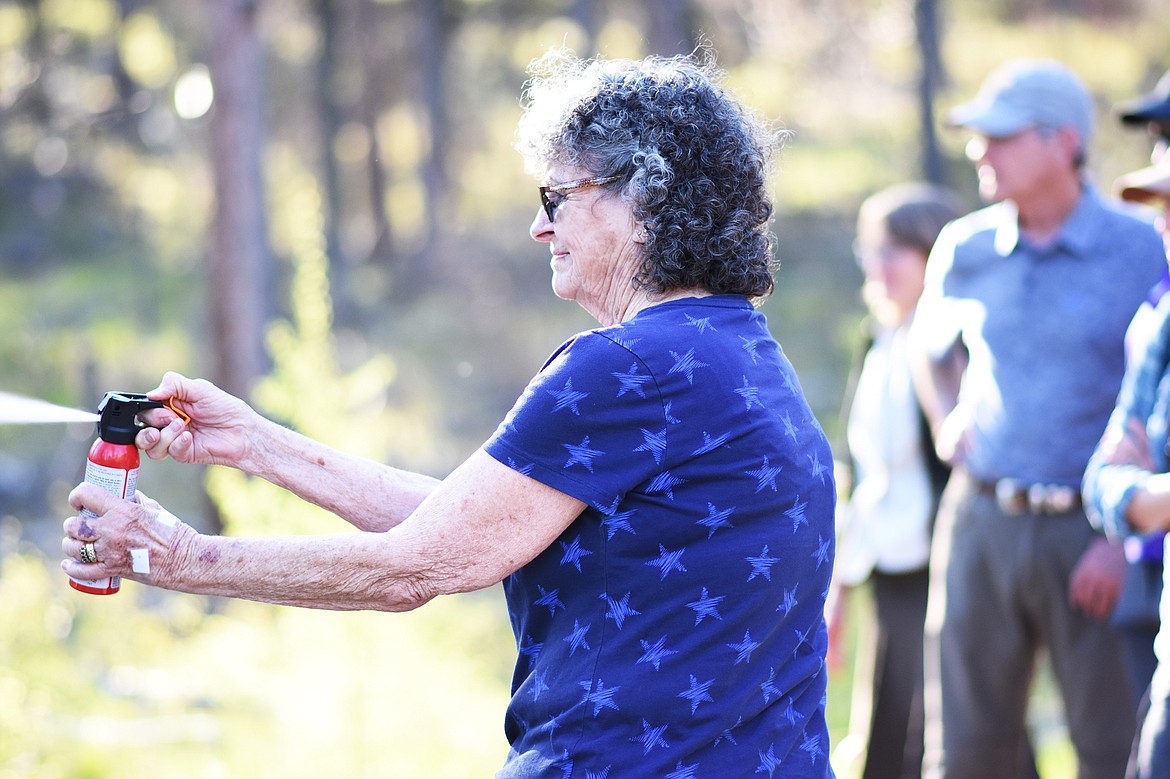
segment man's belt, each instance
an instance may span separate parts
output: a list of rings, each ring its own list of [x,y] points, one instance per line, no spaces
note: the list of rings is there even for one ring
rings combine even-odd
[[[974,480],[980,491],[994,497],[1000,510],[1007,515],[1017,515],[1028,513],[1039,515],[1054,515],[1066,513],[1081,508],[1081,494],[1078,488],[1062,485],[1032,484],[1012,479],[1001,479],[994,482]]]

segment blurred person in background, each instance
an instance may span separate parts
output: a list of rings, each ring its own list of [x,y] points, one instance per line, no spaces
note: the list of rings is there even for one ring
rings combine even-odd
[[[1132,558],[1160,561],[1164,556],[1166,531],[1170,528],[1170,329],[1170,306],[1162,305],[1156,308],[1156,319],[1139,349],[1133,352],[1115,408],[1106,431],[1088,465],[1083,485],[1089,517],[1100,528],[1133,550]],[[1160,629],[1153,643],[1157,662],[1142,708],[1138,741],[1125,775],[1131,779],[1159,779],[1170,775],[1170,634]],[[1119,177],[1116,187],[1124,199],[1153,206],[1160,213],[1157,222],[1170,256],[1170,158],[1163,154],[1156,165]],[[1169,589],[1161,588],[1162,626],[1170,612]],[[1150,565],[1150,571],[1163,569]]]
[[[827,635],[822,611],[833,562],[835,493],[830,450],[789,363],[754,304],[773,291],[771,205],[766,186],[772,152],[782,138],[724,91],[712,65],[695,58],[585,61],[554,51],[534,64],[517,142],[528,169],[544,182],[530,235],[549,247],[553,293],[582,306],[601,326],[570,338],[549,358],[488,441],[442,481],[343,454],[278,425],[206,382],[168,374],[151,397],[171,400],[191,421],[153,413],[137,442],[151,457],[228,466],[260,476],[336,513],[366,533],[294,538],[228,538],[203,536],[147,499],[126,503],[84,483],[71,494],[71,506],[101,515],[65,521],[64,570],[79,579],[114,575],[174,590],[326,609],[410,610],[442,594],[482,589],[502,581],[519,651],[505,726],[510,749],[499,778],[632,777],[751,778],[761,775],[821,779],[832,776],[825,716]],[[149,571],[134,570],[130,549],[149,556]]]
[[[1079,498],[1085,467],[1111,413],[1125,367],[1124,340],[1127,325],[1166,265],[1158,234],[1147,221],[1104,198],[1087,179],[1084,166],[1094,123],[1094,103],[1079,78],[1059,62],[1026,58],[1007,63],[988,76],[975,99],[950,111],[949,123],[974,133],[966,151],[976,168],[981,196],[992,205],[949,223],[936,242],[911,334],[919,363],[920,394],[931,421],[937,453],[954,468],[941,502],[935,531],[926,633],[927,777],[1010,779],[1028,774],[1026,713],[1036,664],[1046,650],[1058,685],[1081,779],[1112,779],[1123,774],[1134,735],[1136,702],[1125,679],[1126,667],[1121,641],[1109,622],[1126,566],[1120,550],[1091,527]]]
[[[1132,682],[1140,702],[1139,715],[1148,706],[1147,689],[1157,662],[1153,642],[1160,626],[1159,608],[1163,574],[1163,530],[1141,536],[1126,536],[1123,545],[1127,562],[1124,585],[1112,618],[1126,644]],[[1124,126],[1143,129],[1152,141],[1151,162],[1156,166],[1170,146],[1170,70],[1158,82],[1150,93],[1120,103],[1114,107],[1114,113]],[[1164,267],[1162,278],[1151,290],[1130,324],[1126,337],[1127,364],[1142,357],[1150,339],[1155,337],[1164,313],[1160,308],[1170,304],[1164,294],[1170,289],[1170,261]],[[1114,187],[1124,189],[1127,177],[1122,176]],[[1090,510],[1090,519],[1096,516]]]
[[[922,289],[927,257],[942,226],[963,213],[958,197],[950,191],[924,182],[894,185],[868,197],[859,208],[855,254],[865,277],[861,293],[869,314],[863,323],[863,343],[850,378],[842,413],[846,460],[838,464],[838,486],[846,500],[839,504],[837,556],[828,604],[830,669],[846,654],[842,644],[852,590],[868,583],[874,604],[873,622],[862,626],[856,655],[849,738],[834,750],[834,759],[858,762],[862,779],[910,779],[921,775],[923,747],[922,646],[929,580],[928,563],[935,509],[949,470],[935,454],[929,427],[914,391],[906,337]]]
[[[1150,162],[1156,165],[1170,147],[1170,71],[1166,71],[1151,92],[1118,104],[1113,110],[1124,125],[1144,128],[1154,142]]]

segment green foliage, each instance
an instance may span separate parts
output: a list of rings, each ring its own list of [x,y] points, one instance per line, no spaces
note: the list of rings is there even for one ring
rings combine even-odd
[[[439,599],[420,612],[404,615],[311,612],[240,602],[213,604],[195,596],[158,594],[128,582],[116,596],[85,596],[66,587],[66,578],[34,549],[6,555],[0,571],[0,637],[0,779],[34,776],[40,779],[197,779],[209,776],[310,779],[326,776],[457,779],[490,773],[502,763],[506,747],[499,724],[507,697],[508,633],[497,598],[483,595]]]
[[[397,362],[387,353],[373,354],[349,371],[343,371],[336,358],[319,192],[315,180],[290,156],[284,156],[273,164],[281,185],[273,188],[273,230],[275,246],[285,254],[292,267],[289,319],[275,322],[269,331],[268,344],[273,363],[272,371],[258,382],[253,394],[257,409],[313,438],[358,455],[383,461],[393,453],[397,463],[432,462],[435,431],[441,429],[433,408],[421,400],[407,406],[389,404],[388,393],[397,373]],[[220,507],[228,534],[319,532],[325,527],[320,512],[265,482],[228,469],[215,469],[208,476],[208,491]]]

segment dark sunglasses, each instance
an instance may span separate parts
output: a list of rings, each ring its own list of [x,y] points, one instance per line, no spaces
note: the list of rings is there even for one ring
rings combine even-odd
[[[622,176],[614,176],[592,177],[557,185],[539,186],[541,204],[551,224],[554,220],[556,210],[563,201],[565,196],[570,192],[618,181]]]

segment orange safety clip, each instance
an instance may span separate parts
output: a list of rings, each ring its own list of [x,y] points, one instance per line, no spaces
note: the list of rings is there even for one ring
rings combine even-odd
[[[164,401],[164,406],[174,413],[186,423],[189,423],[191,420],[190,416],[179,409],[175,404],[175,398],[171,397]]]

